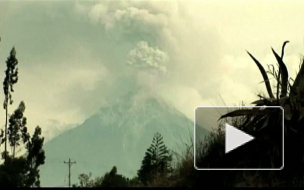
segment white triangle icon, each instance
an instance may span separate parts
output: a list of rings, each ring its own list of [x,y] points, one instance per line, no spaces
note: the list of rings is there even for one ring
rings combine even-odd
[[[245,133],[242,131],[232,126],[227,123],[225,125],[225,132],[226,130],[225,139],[225,153],[227,153],[248,142],[254,139],[254,137]]]

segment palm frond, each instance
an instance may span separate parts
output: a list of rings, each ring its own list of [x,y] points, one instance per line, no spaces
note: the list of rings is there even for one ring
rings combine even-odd
[[[272,47],[272,51],[276,58],[279,65],[279,66],[281,73],[281,80],[282,84],[281,89],[281,93],[280,97],[285,97],[287,94],[288,77],[288,73],[287,68],[281,57],[275,52],[273,48]]]
[[[219,120],[225,118],[229,117],[244,116],[251,116],[266,115],[272,112],[272,110],[268,109],[252,108],[254,109],[249,109],[235,110],[221,116]]]
[[[297,93],[301,90],[302,91],[304,91],[304,89],[300,89],[300,85],[301,86],[304,88],[302,83],[304,83],[303,80],[304,82],[304,59],[303,59],[301,64],[300,69],[296,77],[292,86],[291,91],[292,94]]]
[[[265,70],[259,61],[252,55],[247,51],[247,52],[249,55],[254,61],[258,67],[262,75],[265,82],[266,88],[270,98],[274,98],[271,88],[269,80],[267,74]]]

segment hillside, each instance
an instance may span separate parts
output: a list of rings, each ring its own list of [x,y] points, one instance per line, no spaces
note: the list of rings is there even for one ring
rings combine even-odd
[[[181,152],[185,148],[184,144],[190,142],[190,139],[193,135],[193,122],[178,111],[162,102],[154,98],[149,98],[142,100],[134,100],[134,96],[129,94],[110,106],[101,108],[98,112],[90,117],[82,124],[70,130],[65,132],[48,142],[44,147],[46,154],[46,161],[45,165],[41,167],[41,186],[65,186],[68,181],[68,167],[64,162],[70,158],[78,163],[72,165],[72,184],[78,182],[77,176],[81,173],[87,173],[92,172],[93,176],[101,175],[110,170],[114,165],[118,167],[118,172],[128,177],[134,177],[139,168],[146,149],[150,146],[154,133],[160,132],[164,138],[164,141],[168,148],[177,152]],[[209,133],[204,128],[199,132],[203,135]]]

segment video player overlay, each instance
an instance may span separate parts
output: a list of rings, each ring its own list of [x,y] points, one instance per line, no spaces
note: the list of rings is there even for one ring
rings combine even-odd
[[[194,167],[198,170],[280,170],[284,168],[284,109],[279,106],[257,106],[253,107],[197,107],[195,111],[195,142]],[[212,137],[202,137],[199,132],[201,127],[217,130]]]

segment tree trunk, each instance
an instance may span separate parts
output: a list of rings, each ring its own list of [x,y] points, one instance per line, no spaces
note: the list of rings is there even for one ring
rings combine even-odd
[[[4,163],[6,163],[7,159],[7,124],[8,110],[8,98],[6,101],[6,114],[5,129],[5,155],[4,160],[5,158]]]

